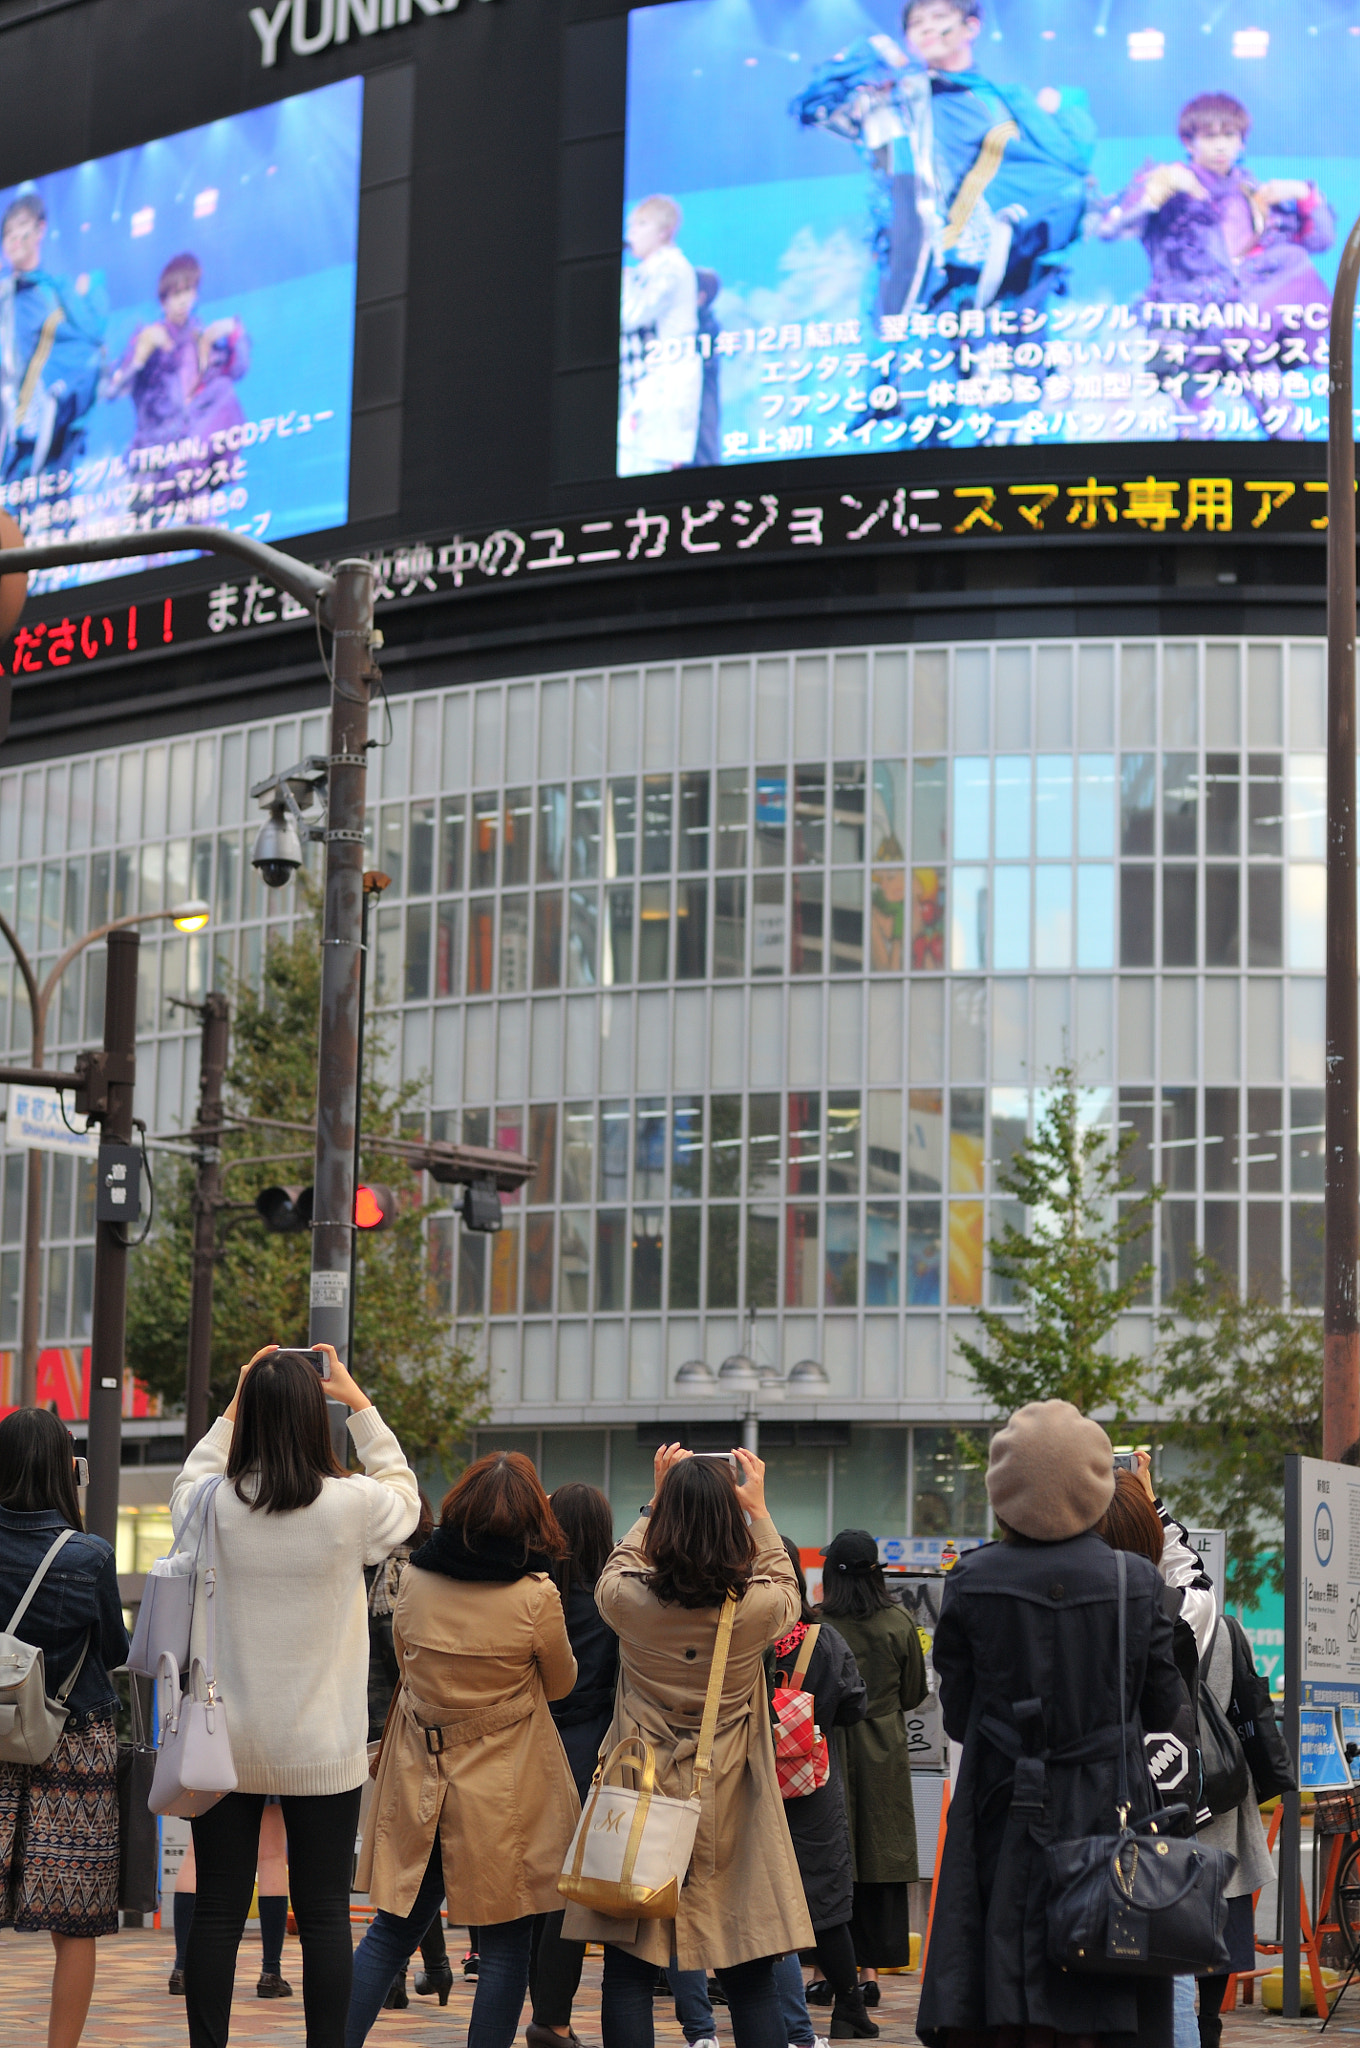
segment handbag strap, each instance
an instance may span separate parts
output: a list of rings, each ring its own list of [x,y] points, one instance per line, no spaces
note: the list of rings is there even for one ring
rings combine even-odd
[[[696,1751],[694,1773],[694,1791],[698,1792],[704,1777],[709,1773],[718,1712],[737,1606],[737,1594],[729,1590],[719,1618],[715,1645]]]
[[[809,1625],[800,1644],[798,1656],[787,1681],[789,1690],[798,1691],[802,1689],[815,1645],[820,1633],[821,1623]],[[780,1675],[776,1670],[776,1679]]]
[[[67,1527],[55,1540],[39,1564],[7,1625],[6,1633],[14,1634],[48,1571],[62,1548],[77,1532]]]
[[[216,1696],[215,1679],[215,1589],[216,1577],[214,1536],[215,1524],[215,1485],[205,1505],[203,1536],[205,1540],[204,1586],[206,1598],[206,1629],[204,1669],[208,1700],[213,1702]]]
[[[1122,1550],[1115,1550],[1118,1596],[1118,1615],[1117,1619],[1120,1719],[1119,1764],[1119,1797],[1118,1814],[1121,1830],[1126,1828],[1131,1804],[1128,1776],[1127,1749],[1127,1684],[1126,1661],[1127,1632],[1126,1623],[1127,1572],[1126,1555]]]

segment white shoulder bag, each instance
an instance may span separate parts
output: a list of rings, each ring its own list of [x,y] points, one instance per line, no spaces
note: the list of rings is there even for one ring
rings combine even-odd
[[[215,1475],[205,1482],[191,1507],[178,1544],[167,1556],[155,1560],[147,1573],[125,1668],[136,1675],[154,1679],[158,1674],[162,1655],[171,1655],[181,1669],[188,1665],[199,1562],[209,1508],[223,1475]],[[197,1539],[191,1551],[187,1540],[198,1508],[203,1510]]]
[[[687,1800],[657,1794],[655,1752],[638,1736],[620,1741],[596,1773],[556,1888],[564,1897],[610,1917],[622,1919],[673,1919],[692,1856],[700,1815],[703,1782],[711,1770],[713,1740],[737,1604],[737,1596],[729,1592],[721,1613],[695,1756],[692,1792]],[[633,1787],[617,1781],[630,1768],[638,1780]]]
[[[205,1512],[206,1554],[204,1585],[206,1616],[205,1659],[193,1659],[188,1690],[181,1692],[180,1661],[169,1649],[161,1654],[157,1674],[162,1684],[162,1717],[153,1782],[147,1805],[155,1813],[191,1819],[208,1811],[238,1785],[228,1730],[225,1704],[217,1692],[215,1672],[215,1583],[214,1544],[215,1500],[209,1499]]]

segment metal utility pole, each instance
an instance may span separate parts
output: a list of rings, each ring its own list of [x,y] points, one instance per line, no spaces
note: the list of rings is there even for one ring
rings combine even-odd
[[[1323,1458],[1336,1462],[1353,1458],[1360,1435],[1360,1319],[1357,1315],[1357,1264],[1360,1252],[1360,996],[1357,985],[1356,788],[1356,613],[1357,601],[1353,345],[1357,279],[1360,275],[1360,222],[1350,230],[1339,266],[1331,307],[1328,475],[1328,593],[1326,1000]]]
[[[228,1051],[230,1010],[226,995],[209,991],[199,1009],[202,1026],[199,1105],[197,1118],[199,1151],[193,1205],[193,1248],[185,1411],[185,1448],[187,1454],[207,1431],[217,1215],[221,1200],[222,1089]]]
[[[378,870],[371,870],[362,874],[362,915],[360,953],[358,1029],[356,1055],[357,1082],[353,1171],[355,1187],[359,1185],[360,1171],[363,1075],[364,1029],[371,919],[373,900],[391,885],[391,877]],[[352,1363],[354,1340],[358,1228],[351,1232],[351,1256],[349,1291],[347,1345],[343,1357],[348,1368]]]
[[[330,751],[329,755],[312,1243],[309,1342],[329,1342],[349,1364],[351,1271],[358,1124],[364,828],[370,683],[376,675],[373,662],[374,565],[360,559],[339,563],[328,611],[333,637]]]
[[[125,1223],[96,1220],[88,1436],[90,1473],[86,1513],[87,1528],[111,1542],[115,1539],[119,1490],[128,1249]],[[105,1156],[110,1147],[129,1147],[132,1141],[139,933],[124,929],[109,933],[103,1038],[108,1102],[103,1118],[98,1196],[104,1193]]]

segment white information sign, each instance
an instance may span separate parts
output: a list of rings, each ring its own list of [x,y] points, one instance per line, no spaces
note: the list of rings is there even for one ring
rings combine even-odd
[[[1188,1545],[1200,1558],[1213,1585],[1220,1614],[1224,1606],[1226,1581],[1226,1538],[1223,1530],[1187,1530]]]
[[[1300,1460],[1297,1544],[1299,1562],[1297,1655],[1301,1705],[1334,1706],[1360,1704],[1360,1468],[1304,1458]]]
[[[63,1116],[62,1099],[56,1090],[13,1083],[10,1088],[5,1127],[5,1140],[9,1148],[41,1149],[83,1158],[98,1159],[100,1131],[97,1125],[84,1132],[81,1127],[83,1120],[72,1112],[68,1101],[65,1114],[76,1128],[70,1128]]]

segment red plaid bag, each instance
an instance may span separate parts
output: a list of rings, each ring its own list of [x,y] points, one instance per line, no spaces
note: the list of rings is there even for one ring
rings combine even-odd
[[[807,1629],[800,1647],[798,1658],[786,1681],[777,1670],[772,1699],[777,1780],[784,1801],[805,1797],[826,1784],[829,1776],[829,1753],[827,1740],[816,1725],[814,1696],[802,1687],[820,1629],[820,1623]]]

